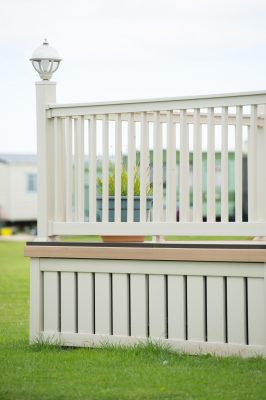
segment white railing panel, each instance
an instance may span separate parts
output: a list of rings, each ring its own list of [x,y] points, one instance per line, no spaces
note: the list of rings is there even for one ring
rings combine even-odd
[[[73,160],[72,137],[72,118],[68,117],[66,121],[66,167],[65,171],[66,193],[66,221],[72,221],[73,219]]]
[[[256,221],[256,212],[257,214],[256,205],[256,183],[257,179],[256,168],[256,125],[257,105],[251,105],[251,124],[249,129],[248,142],[248,222],[252,222]]]

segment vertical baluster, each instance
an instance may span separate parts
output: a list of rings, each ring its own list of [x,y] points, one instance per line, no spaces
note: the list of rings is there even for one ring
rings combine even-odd
[[[90,121],[89,144],[89,221],[91,222],[95,222],[96,220],[96,116],[92,114]]]
[[[68,117],[66,121],[66,171],[65,169],[66,177],[66,221],[72,221],[72,195],[73,189],[72,185],[73,179],[73,169],[72,148],[72,118]]]
[[[84,118],[80,116],[75,120],[75,221],[82,222],[84,221]]]
[[[64,196],[63,173],[63,153],[64,147],[63,149],[64,141],[63,142],[62,119],[55,117],[54,120],[54,145],[55,149],[54,153],[55,155],[55,160],[54,169],[55,167],[54,176],[54,215],[55,221],[63,221],[64,217]]]
[[[132,222],[134,218],[133,219],[134,199],[134,169],[136,158],[136,153],[135,132],[134,115],[133,113],[129,113],[128,124],[128,172],[127,195],[127,220],[128,222]]]
[[[209,107],[208,112],[208,135],[207,158],[207,222],[215,222],[216,211],[215,208],[215,138],[214,133],[215,135],[214,126],[214,109]]]
[[[162,135],[160,119],[160,112],[154,112],[154,140],[153,163],[153,221],[162,221],[163,203],[163,170],[162,147]]]
[[[221,162],[221,222],[228,222],[228,107],[222,107],[222,141]]]
[[[202,142],[200,120],[200,109],[194,109],[194,129],[193,134],[194,132],[193,143],[193,222],[202,222]]]
[[[265,115],[266,109],[265,105],[259,105],[257,108],[256,120],[255,148],[255,159],[256,169],[255,173],[256,177],[256,187],[255,189],[256,193],[255,197],[256,199],[256,203],[255,207],[256,211],[256,222],[264,222],[266,219],[266,157],[265,159],[266,151],[266,136],[265,121],[263,127],[262,125],[261,118],[259,121],[258,118],[259,117],[265,118],[266,114]]]
[[[121,114],[119,114],[118,113],[116,122],[115,139],[115,222],[120,222],[121,220],[121,177],[122,155],[122,129]]]
[[[140,153],[141,151],[140,160],[140,221],[145,223],[146,219],[146,196],[149,174],[149,135],[147,121],[147,114],[143,112],[141,114],[141,148]]]
[[[179,193],[180,205],[180,222],[185,222],[189,221],[189,177],[189,143],[188,128],[186,114],[186,110],[180,110],[180,189]]]
[[[251,105],[250,125],[248,139],[248,218],[249,222],[254,222],[256,219],[256,211],[255,207],[256,203],[256,179],[257,181],[255,164],[256,163],[255,144],[256,125],[257,109],[257,105]]]
[[[108,204],[109,190],[108,181],[109,159],[109,117],[108,115],[104,115],[103,124],[103,162],[102,183],[102,221],[104,222],[108,222]]]
[[[173,111],[168,111],[167,116],[167,160],[166,183],[166,221],[176,221],[176,144],[175,127],[173,123]]]
[[[242,148],[242,106],[236,106],[236,126],[235,149],[235,222],[242,222],[242,180],[243,170],[242,161],[243,163]]]

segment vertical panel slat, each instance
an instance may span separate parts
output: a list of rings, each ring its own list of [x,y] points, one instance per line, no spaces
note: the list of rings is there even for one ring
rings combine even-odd
[[[90,122],[89,143],[89,221],[91,222],[95,222],[96,220],[96,116],[92,114]]]
[[[243,141],[242,132],[242,106],[236,106],[236,127],[235,150],[235,222],[242,222],[242,181],[243,170],[242,147],[242,139]]]
[[[208,134],[207,157],[207,222],[215,222],[215,216],[216,212],[215,207],[215,187],[216,183],[215,182],[215,142],[214,119],[214,109],[209,107],[208,112]]]
[[[256,203],[256,179],[257,181],[256,172],[256,167],[255,169],[256,162],[255,139],[256,131],[256,127],[257,105],[251,105],[251,109],[250,124],[248,140],[248,222],[255,222],[256,218],[256,207],[255,209]]]
[[[115,222],[117,222],[121,221],[121,177],[122,155],[122,131],[121,114],[117,114],[116,126],[115,133]]]
[[[93,277],[93,273],[78,273],[78,332],[88,333],[92,334],[94,331],[94,296]]]
[[[248,322],[249,344],[252,345],[263,345],[264,343],[265,316],[264,303],[264,280],[260,278],[248,278]]]
[[[146,199],[147,189],[149,174],[149,140],[147,120],[147,114],[143,112],[141,115],[141,138],[140,161],[140,222],[146,222]]]
[[[145,275],[137,274],[130,274],[130,303],[131,309],[130,307],[131,321],[131,336],[142,337],[146,337],[148,328],[148,298],[147,281]]]
[[[76,312],[76,291],[75,272],[61,272],[61,331],[64,332],[72,332],[72,333],[76,332],[77,327],[76,326],[76,321],[77,317]]]
[[[64,147],[62,121],[60,118],[54,117],[54,145],[55,149],[54,154],[54,196],[54,215],[55,221],[63,221],[64,217],[64,201],[63,172],[63,153]]]
[[[193,222],[202,222],[202,140],[200,120],[200,109],[194,109],[194,119],[193,152]]]
[[[59,331],[59,295],[60,297],[59,288],[59,276],[58,272],[44,272],[43,281],[44,279],[44,331],[49,332],[55,332]]]
[[[106,273],[96,273],[95,276],[95,334],[111,334],[111,279],[110,274]]]
[[[215,342],[224,343],[226,338],[226,332],[225,309],[225,296],[224,277],[207,277],[207,337],[209,342]]]
[[[160,119],[160,112],[154,112],[154,139],[153,162],[153,220],[158,222],[162,220],[163,206],[163,170],[162,147],[162,135]]]
[[[221,162],[221,222],[228,222],[228,107],[222,107],[222,141]]]
[[[30,341],[34,343],[39,336],[43,328],[43,274],[40,270],[40,258],[31,258],[30,261]]]
[[[127,194],[127,221],[129,222],[133,222],[134,199],[134,171],[136,159],[136,153],[135,132],[134,113],[129,113],[128,122],[128,171]]]
[[[189,340],[205,341],[205,305],[204,282],[204,278],[201,276],[187,276],[187,321],[188,341]]]
[[[84,118],[80,116],[75,120],[75,220],[78,222],[84,222]]]
[[[257,108],[256,122],[255,141],[255,150],[256,158],[255,162],[256,164],[255,168],[256,180],[256,196],[255,194],[256,203],[255,207],[256,211],[256,222],[264,222],[266,219],[266,156],[266,134],[265,121],[264,124],[257,118],[260,116],[265,118],[266,114],[266,109],[265,105],[259,105]]]
[[[186,110],[180,110],[180,189],[179,193],[180,211],[180,222],[189,222],[189,143],[188,126],[187,121]]]
[[[228,338],[228,342],[231,343],[246,344],[246,307],[245,296],[244,279],[241,277],[227,277],[227,310]]]
[[[176,221],[176,142],[175,127],[173,123],[173,111],[169,111],[167,114],[167,160],[166,183],[166,221]]]
[[[150,337],[165,338],[166,336],[166,296],[165,277],[162,275],[150,275],[149,278],[149,321]]]
[[[126,274],[113,274],[113,307],[113,335],[122,335],[129,336],[129,296],[128,275]]]
[[[169,275],[168,278],[168,338],[174,338],[182,340],[186,340],[186,304],[185,281],[185,276],[173,276]]]
[[[103,124],[103,161],[102,188],[102,221],[104,222],[108,222],[108,206],[109,188],[108,181],[109,159],[109,117],[108,115],[104,115]]]
[[[68,117],[66,121],[66,168],[65,172],[66,186],[66,221],[72,221],[73,216],[72,215],[72,205],[73,183],[73,168],[72,147],[72,118]]]

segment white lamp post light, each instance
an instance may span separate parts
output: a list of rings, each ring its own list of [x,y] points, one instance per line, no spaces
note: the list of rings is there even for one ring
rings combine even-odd
[[[39,74],[42,80],[50,80],[53,74],[58,68],[62,59],[60,57],[56,49],[48,45],[47,39],[45,39],[42,45],[37,48],[33,53],[32,57],[30,60],[34,68]]]

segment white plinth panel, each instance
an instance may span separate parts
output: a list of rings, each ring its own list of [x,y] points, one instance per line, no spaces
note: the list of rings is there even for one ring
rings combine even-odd
[[[122,344],[133,344],[141,340],[158,340],[162,343],[168,343],[172,348],[190,353],[209,352],[223,355],[236,354],[248,355],[265,354],[265,302],[265,267],[263,263],[242,263],[214,262],[208,263],[177,261],[144,262],[136,260],[40,259],[31,260],[31,342],[39,335],[60,340],[64,345],[87,346],[99,346],[103,343]]]

